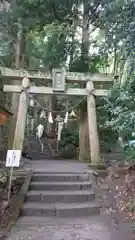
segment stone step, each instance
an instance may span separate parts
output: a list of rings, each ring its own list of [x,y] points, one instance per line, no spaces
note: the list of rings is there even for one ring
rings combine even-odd
[[[44,203],[28,203],[24,204],[24,206],[21,213],[24,216],[42,217],[49,217],[53,216],[58,217],[79,217],[95,215],[100,213],[100,206],[94,202],[89,202],[91,203],[74,203],[70,204],[64,203],[48,204]]]
[[[58,181],[89,181],[89,177],[88,174],[64,174],[66,173],[62,174],[36,174],[37,173],[33,174],[32,179],[32,181],[37,182],[42,182],[47,181],[51,182]]]
[[[49,154],[48,155],[34,154],[33,153],[29,155],[32,156],[35,160],[35,158],[38,159],[44,160],[52,158],[54,159],[54,157]]]
[[[34,150],[30,151],[34,154],[36,154],[45,155],[43,156],[47,155],[51,155],[51,152],[48,150],[44,149],[44,151],[42,152],[37,153],[36,149],[34,152]]]
[[[50,156],[45,156],[47,157],[42,156],[41,157],[39,153],[37,156],[31,154],[30,156],[31,156],[33,160],[46,160],[44,161],[49,160],[54,160],[54,157]]]
[[[30,190],[58,190],[64,191],[69,190],[73,191],[74,190],[83,190],[90,189],[92,187],[92,183],[89,181],[85,181],[87,182],[33,182],[31,183],[29,189],[30,187]]]
[[[41,147],[40,143],[38,139],[36,139],[36,136],[29,136],[26,138],[28,138],[30,145],[30,150],[29,154],[33,159],[34,160],[50,160],[54,159],[53,155],[50,148],[49,147],[49,146],[47,142],[43,137],[42,142],[44,146],[44,151],[45,152],[41,153]]]
[[[37,151],[37,152],[30,151],[30,153],[29,151],[30,155],[32,155],[34,157],[39,157],[39,156],[45,159],[47,158],[45,157],[52,157],[54,156],[50,153],[42,153]]]
[[[29,191],[26,196],[26,201],[29,202],[53,203],[61,202],[62,203],[72,203],[76,202],[76,203],[92,201],[95,199],[95,195],[93,191],[79,190],[81,191]]]
[[[105,158],[103,159],[114,160],[119,160],[123,159],[124,155],[125,154],[119,153],[110,153],[108,154],[103,154],[101,155]]]
[[[16,227],[21,230],[21,228],[24,229],[24,227],[34,227],[38,228],[46,226],[60,226],[61,224],[61,227],[65,224],[66,227],[67,223],[69,223],[69,225],[72,224],[79,228],[81,223],[85,221],[87,221],[87,224],[90,226],[94,224],[97,218],[99,219],[99,216],[90,216],[92,217],[87,216],[86,218],[77,218],[79,217],[73,218],[66,218],[50,217],[46,217],[40,216],[42,217],[36,216],[35,217],[29,216],[20,216],[16,223]],[[60,239],[63,240],[63,238],[55,238],[55,240],[58,239],[56,240]],[[87,240],[91,240],[93,239],[88,239],[87,237]],[[49,238],[48,240],[53,240]],[[12,239],[15,240],[19,240],[17,239]],[[94,238],[94,240],[98,240],[96,239]],[[75,240],[74,237],[73,240]],[[77,239],[79,240],[78,237]],[[78,224],[79,222],[79,226]]]
[[[38,152],[37,149],[35,149],[33,150],[32,148],[31,152],[34,154],[49,155],[47,154],[52,155],[50,151],[44,149],[44,150],[45,151],[41,152],[40,148]]]
[[[38,175],[42,174],[49,175],[57,175],[61,174],[66,175],[84,175],[85,173],[85,175],[89,173],[89,175],[93,176],[91,175],[93,175],[93,171],[85,171],[84,172],[80,171],[82,172],[78,171],[74,172],[70,171],[71,172],[67,171],[64,171],[64,173],[62,169],[62,171],[56,171],[58,172],[54,171],[50,170],[52,171],[44,171],[44,169],[42,169],[34,171],[34,174]],[[41,162],[41,164],[44,162],[39,160],[38,163],[40,164]],[[31,163],[35,163],[35,161],[32,162],[31,160]]]

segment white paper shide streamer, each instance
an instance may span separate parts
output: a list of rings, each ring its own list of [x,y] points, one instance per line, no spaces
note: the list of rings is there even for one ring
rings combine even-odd
[[[70,114],[71,117],[75,117],[76,115],[74,111],[72,110]]]
[[[40,123],[37,127],[36,136],[39,138],[41,138],[43,134],[44,130],[44,126],[41,124]]]
[[[68,119],[68,112],[66,112],[65,119],[64,118],[64,123],[67,123]]]
[[[41,152],[43,152],[44,148],[44,146],[41,139],[44,131],[44,126],[41,124],[40,123],[37,127],[36,135],[41,145]]]
[[[48,117],[48,121],[49,123],[53,123],[52,113],[50,112]]]
[[[60,114],[56,116],[55,121],[60,122],[61,118]]]
[[[29,105],[30,107],[34,107],[35,103],[33,99],[30,99]]]
[[[40,118],[46,118],[46,114],[44,110],[43,110],[40,115]]]

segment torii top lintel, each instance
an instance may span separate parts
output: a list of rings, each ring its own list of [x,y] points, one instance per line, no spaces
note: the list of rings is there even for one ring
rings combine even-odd
[[[39,70],[34,71],[32,70],[17,69],[13,69],[2,67],[0,67],[0,76],[3,78],[14,80],[19,80],[25,77],[29,78],[30,79],[44,79],[50,81],[52,81],[52,74],[47,72],[37,71]],[[112,82],[113,80],[111,75],[98,73],[90,74],[91,73],[86,74],[88,73],[69,72],[66,72],[65,75],[65,81],[68,82],[76,82],[85,83],[89,81],[98,82]]]

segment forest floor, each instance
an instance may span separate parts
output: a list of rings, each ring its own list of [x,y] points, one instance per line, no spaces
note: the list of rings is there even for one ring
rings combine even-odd
[[[96,191],[96,195],[100,202],[102,207],[101,208],[101,216],[105,216],[106,220],[110,221],[111,219],[114,229],[120,228],[122,233],[124,233],[123,229],[128,229],[128,230],[132,235],[132,239],[135,239],[135,174],[134,172],[130,172],[130,173],[126,175],[122,174],[118,175],[119,174],[114,174],[115,177],[98,178],[95,187]]]

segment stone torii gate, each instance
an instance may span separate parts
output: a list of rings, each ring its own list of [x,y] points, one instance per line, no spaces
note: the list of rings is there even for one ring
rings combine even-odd
[[[52,74],[48,73],[44,73],[39,71],[18,70],[0,67],[1,75],[1,79],[19,80],[23,80],[21,85],[3,85],[3,91],[6,92],[16,93],[20,93],[20,98],[16,126],[14,140],[13,148],[17,150],[22,150],[24,137],[25,125],[28,106],[29,100],[28,93],[33,94],[41,94],[50,95],[54,94],[58,95],[79,96],[86,96],[87,98],[88,127],[89,131],[90,150],[90,154],[91,164],[95,165],[99,163],[100,159],[100,150],[98,134],[97,126],[96,109],[95,96],[103,96],[107,94],[108,90],[101,89],[101,84],[113,81],[112,80],[112,77],[108,75],[104,74],[86,74],[71,72],[67,72],[63,69],[53,69]],[[36,86],[31,86],[30,80],[41,80],[41,79],[45,81],[45,83],[52,82],[52,87]],[[69,83],[76,83],[85,84],[86,88],[71,88],[66,85]],[[100,89],[95,89],[94,84],[96,83],[100,84]]]

